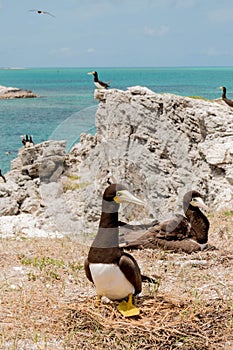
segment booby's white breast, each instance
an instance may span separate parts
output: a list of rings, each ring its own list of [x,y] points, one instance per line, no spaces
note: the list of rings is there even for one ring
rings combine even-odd
[[[101,296],[105,296],[111,300],[117,300],[122,299],[126,297],[131,293],[135,293],[135,288],[127,279],[123,273],[120,269],[117,264],[107,264],[95,263],[97,264],[90,263],[90,269],[93,280],[96,287],[97,294]]]
[[[94,82],[95,86],[99,89],[105,89],[104,86],[103,86],[98,82]]]

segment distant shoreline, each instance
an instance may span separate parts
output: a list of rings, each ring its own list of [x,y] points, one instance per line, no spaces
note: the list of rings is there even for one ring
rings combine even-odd
[[[12,87],[0,86],[0,99],[5,99],[24,98],[35,98],[39,96],[30,90],[22,89],[14,87]]]
[[[108,66],[96,66],[95,69],[105,69],[155,69],[216,69],[224,69],[233,68],[233,65],[219,66],[198,66],[181,65],[177,66]],[[30,66],[28,67],[0,67],[0,70],[18,70],[37,69],[91,69],[95,67],[85,66],[55,66]]]

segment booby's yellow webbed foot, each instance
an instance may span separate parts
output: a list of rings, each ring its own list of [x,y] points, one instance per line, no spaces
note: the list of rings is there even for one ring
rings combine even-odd
[[[96,301],[95,304],[96,307],[99,307],[101,300],[102,296],[101,295],[97,295]]]
[[[137,307],[134,306],[132,301],[133,299],[133,295],[131,294],[130,293],[127,303],[124,299],[117,307],[118,311],[124,316],[126,317],[130,317],[139,315],[140,311]]]

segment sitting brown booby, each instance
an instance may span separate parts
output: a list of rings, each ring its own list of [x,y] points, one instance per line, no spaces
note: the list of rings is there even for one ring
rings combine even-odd
[[[86,74],[93,75],[94,77],[94,82],[95,86],[99,89],[106,89],[110,86],[108,81],[108,83],[102,82],[104,81],[99,80],[98,75],[99,74],[95,71],[91,71],[93,72],[89,72]]]
[[[233,107],[233,101],[227,98],[226,95],[226,88],[227,87],[223,86],[219,88],[222,89],[223,93],[222,91],[222,99],[225,103],[231,107]]]
[[[204,203],[201,194],[197,191],[188,191],[183,198],[183,208],[185,215],[176,214],[174,218],[155,225],[147,230],[142,236],[135,240],[122,246],[125,249],[144,249],[146,248],[155,249],[159,247],[163,248],[167,250],[182,251],[189,253],[196,251],[205,249],[208,239],[209,222],[207,218],[200,208],[208,209]]]
[[[134,203],[140,205],[144,204],[141,200],[132,195],[125,187],[119,184],[112,184],[106,188],[103,195],[102,206],[102,212],[100,220],[98,232],[91,246],[86,260],[84,264],[86,276],[95,285],[97,293],[97,306],[103,295],[111,300],[121,300],[128,297],[128,301],[123,300],[117,307],[120,312],[126,317],[138,315],[140,311],[132,304],[133,296],[141,293],[142,285],[142,281],[149,281],[156,284],[158,282],[146,276],[141,275],[140,269],[135,259],[130,254],[123,252],[119,245],[119,229],[118,212],[120,203]]]

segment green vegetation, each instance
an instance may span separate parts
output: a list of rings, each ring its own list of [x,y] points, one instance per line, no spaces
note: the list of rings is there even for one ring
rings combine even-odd
[[[210,101],[210,100],[201,96],[188,96],[189,98],[202,100],[206,101]]]
[[[225,216],[229,216],[229,217],[233,216],[233,210],[228,210],[230,211],[224,211],[223,214]]]
[[[80,182],[80,176],[76,175],[71,175],[70,177],[63,181],[63,191],[65,192],[70,191],[74,191],[80,189],[82,189],[90,185],[90,183],[86,182]]]

